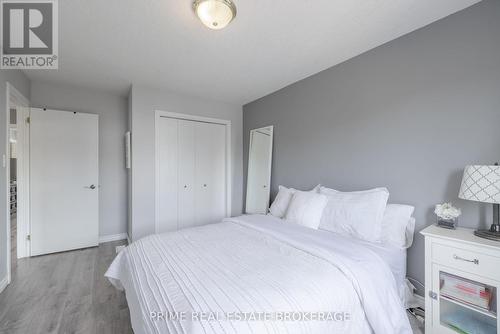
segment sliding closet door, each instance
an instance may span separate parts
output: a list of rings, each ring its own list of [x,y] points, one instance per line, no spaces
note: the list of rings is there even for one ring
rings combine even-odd
[[[226,131],[226,125],[209,122],[188,120],[172,117],[165,117],[159,116],[157,120],[156,131],[157,176],[156,229],[157,233],[161,233],[194,226],[217,222],[226,216],[227,187],[226,152],[227,142]]]
[[[157,144],[158,166],[160,173],[158,173],[158,190],[157,227],[157,232],[160,233],[178,230],[178,135],[178,119],[160,117],[157,126],[158,131]]]
[[[200,225],[217,222],[225,217],[226,197],[226,127],[220,124],[196,122],[195,129],[196,140],[195,155],[196,159],[195,166],[195,221],[196,225]]]
[[[195,155],[195,134],[197,122],[184,120],[178,120],[178,224],[179,228],[195,226],[195,166],[196,162]]]

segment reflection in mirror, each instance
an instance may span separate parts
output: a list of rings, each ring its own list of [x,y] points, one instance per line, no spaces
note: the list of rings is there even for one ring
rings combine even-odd
[[[269,126],[257,129],[250,130],[248,170],[247,180],[246,213],[257,214],[266,214],[269,206],[271,169],[272,153],[273,131],[273,126]]]

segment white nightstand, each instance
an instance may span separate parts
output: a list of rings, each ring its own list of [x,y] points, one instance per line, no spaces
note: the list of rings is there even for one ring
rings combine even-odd
[[[425,304],[426,308],[425,329],[427,334],[438,333],[458,333],[446,322],[453,321],[466,321],[469,317],[474,320],[466,322],[470,324],[476,321],[483,326],[489,327],[491,331],[484,332],[500,334],[500,323],[497,310],[497,293],[500,288],[500,242],[492,241],[474,236],[472,229],[460,228],[453,230],[445,229],[432,225],[419,232],[425,236]],[[478,284],[486,287],[493,297],[489,309],[479,307],[463,302],[448,292],[444,286],[449,287],[452,281],[458,279],[466,283],[460,285],[467,289]]]

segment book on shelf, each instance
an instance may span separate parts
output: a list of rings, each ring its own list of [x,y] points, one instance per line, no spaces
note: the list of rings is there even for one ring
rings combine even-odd
[[[441,273],[441,285],[440,294],[443,296],[481,308],[487,311],[491,310],[492,291],[487,285],[472,281],[449,274]]]

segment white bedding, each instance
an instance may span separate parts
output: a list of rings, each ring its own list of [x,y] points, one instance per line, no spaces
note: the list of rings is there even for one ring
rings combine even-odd
[[[404,333],[412,333],[400,299],[394,277],[389,267],[377,254],[361,243],[355,243],[334,234],[285,223],[273,216],[251,215],[227,219],[220,223],[147,237],[133,243],[119,253],[105,274],[118,289],[125,289],[131,315],[132,326],[136,334],[149,333]],[[305,317],[306,321],[258,320],[238,321],[236,317],[279,317],[290,314]],[[158,320],[158,311],[165,316],[185,317],[185,319]],[[309,320],[314,316],[332,317],[338,320]],[[205,319],[191,320],[192,315]]]
[[[401,248],[384,244],[372,243],[364,241],[353,239],[349,240],[354,243],[358,243],[366,247],[378,255],[389,267],[395,279],[398,292],[403,304],[405,304],[406,275],[407,257],[407,251],[405,248]]]

